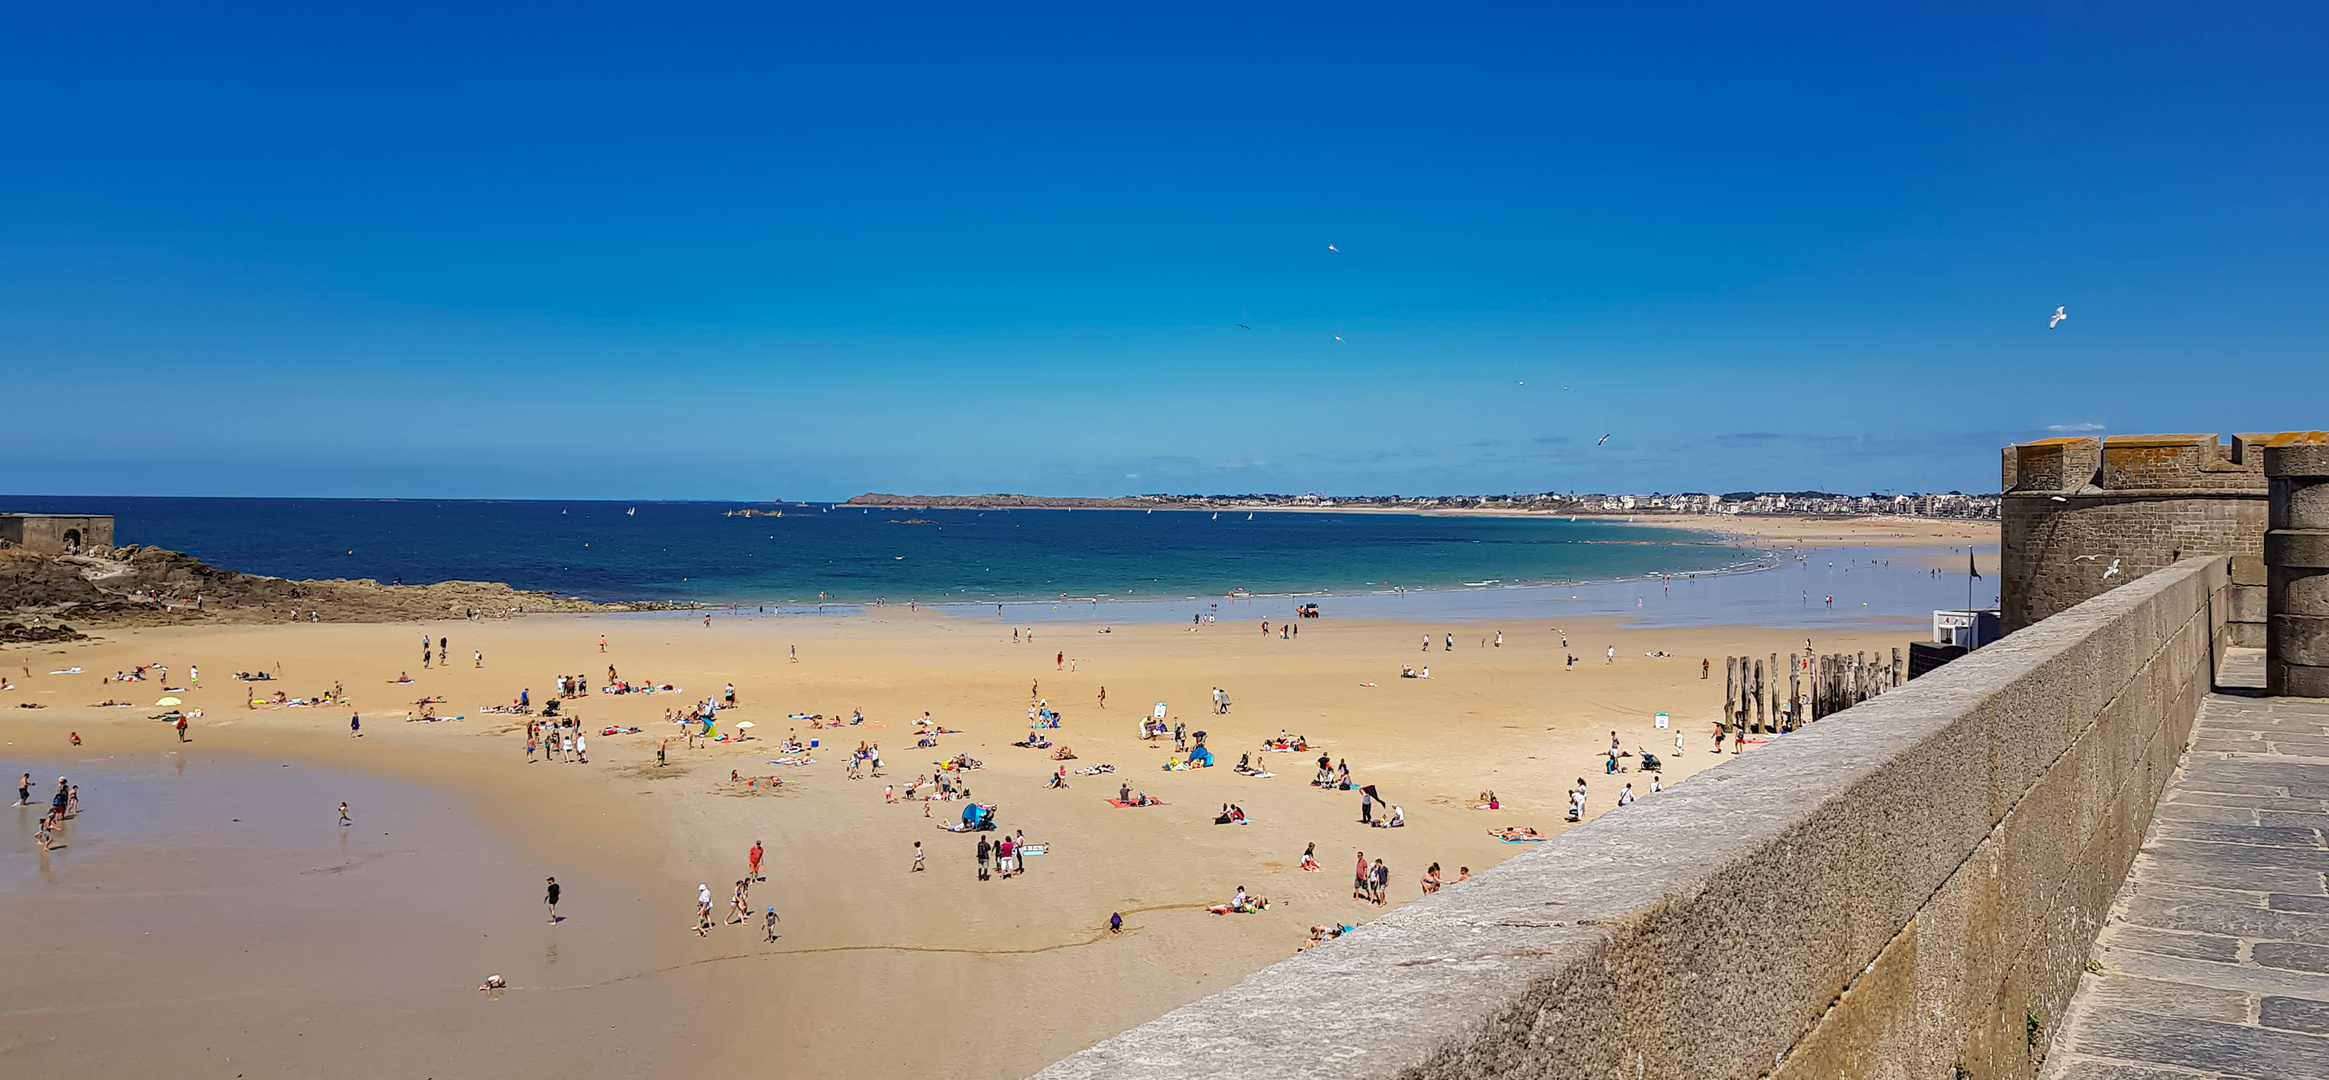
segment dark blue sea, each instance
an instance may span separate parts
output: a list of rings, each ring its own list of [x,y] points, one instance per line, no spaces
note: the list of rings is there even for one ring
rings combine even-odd
[[[112,513],[118,542],[162,546],[240,571],[295,578],[371,578],[416,584],[456,579],[494,581],[599,600],[681,600],[782,605],[886,601],[930,604],[1072,598],[1134,599],[1378,592],[1607,580],[1735,568],[1755,555],[1703,535],[1615,522],[1294,512],[868,510],[817,505],[762,506],[783,516],[727,516],[739,503],[115,498],[49,497],[0,499],[5,510]]]
[[[1620,616],[1639,624],[1858,624],[1921,620],[1942,607],[1995,603],[1995,579],[1973,582],[1926,550],[1745,548],[1705,534],[1607,520],[1521,519],[1317,512],[890,510],[790,504],[751,507],[783,516],[728,516],[738,503],[262,499],[0,496],[0,510],[115,514],[117,541],[182,550],[224,568],[294,578],[363,578],[419,584],[455,579],[490,581],[601,601],[680,601],[769,614],[844,613],[882,601],[1012,619],[1187,620],[1192,614],[1282,618],[1298,602],[1323,596],[1328,614],[1419,619]]]

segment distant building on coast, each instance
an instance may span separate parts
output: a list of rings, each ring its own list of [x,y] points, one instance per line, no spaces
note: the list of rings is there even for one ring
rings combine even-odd
[[[113,543],[114,519],[111,515],[67,515],[0,513],[0,546],[20,547],[38,554],[53,555],[74,553],[92,546],[109,546]]]

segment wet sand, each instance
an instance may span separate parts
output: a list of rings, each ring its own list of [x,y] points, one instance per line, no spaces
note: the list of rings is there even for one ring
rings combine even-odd
[[[1394,904],[1417,898],[1425,865],[1483,870],[1523,849],[1487,836],[1493,825],[1560,830],[1565,789],[1586,776],[1596,816],[1628,781],[1647,799],[1648,776],[1599,771],[1611,730],[1668,758],[1668,784],[1729,759],[1706,751],[1727,653],[1801,650],[1802,631],[1732,627],[1624,628],[1611,619],[1566,621],[1574,668],[1549,625],[1318,619],[1288,641],[1245,619],[1208,626],[1047,623],[1015,645],[1008,624],[890,608],[859,617],[782,619],[541,616],[501,623],[165,628],[108,632],[101,641],[0,652],[21,686],[0,694],[0,770],[82,773],[84,813],[43,869],[30,849],[28,817],[0,847],[0,916],[44,934],[8,957],[0,1059],[133,1076],[190,1054],[187,1073],[359,1075],[669,1075],[682,1069],[773,1068],[781,1075],[1016,1077],[1291,954],[1314,922],[1363,923],[1384,910],[1349,897],[1354,852],[1388,859]],[[1004,828],[1053,845],[1019,880],[976,881],[969,837],[938,830],[960,804],[885,804],[881,793],[960,751],[985,763],[968,782]],[[569,706],[590,723],[591,764],[526,763],[519,718],[479,713],[529,687],[538,706],[560,672],[603,683],[610,662],[627,678],[673,683],[681,693],[587,696]],[[1357,794],[1309,787],[1315,754],[1254,754],[1276,777],[1243,778],[1226,767],[1282,728],[1308,736],[1406,811],[1406,829],[1359,826]],[[754,925],[690,934],[696,883],[710,883],[719,912],[755,838],[769,848],[768,880],[753,897],[782,911],[782,939],[768,945]],[[183,775],[152,684],[100,684],[100,673],[156,661],[203,670]],[[660,717],[733,682],[757,741],[688,750]],[[1026,735],[1030,684],[1067,718],[1051,738],[1118,772],[1048,791],[1051,753],[1008,745]],[[1164,773],[1169,744],[1136,741],[1135,722],[1157,702],[1210,741],[1221,768]],[[366,735],[347,736],[348,708],[244,708],[242,668],[283,672],[261,688],[307,695],[344,683]],[[844,749],[863,739],[883,747],[887,780],[846,780]],[[1901,647],[1905,632],[1819,631],[1821,651]],[[794,727],[825,742],[804,769],[765,764]],[[573,890],[565,925],[542,922],[541,876],[554,873]],[[910,720],[925,710],[964,733],[914,751]],[[1273,900],[1261,915],[1207,915],[1239,885]],[[856,710],[868,726],[818,731],[785,715]],[[455,666],[420,669],[417,638],[450,636]],[[359,824],[341,841],[331,790],[351,786]],[[447,698],[445,724],[404,722],[423,694]],[[1118,810],[1104,801],[1127,783],[1167,804]],[[727,783],[731,770],[787,780],[775,791]],[[1682,755],[1651,717],[1663,709],[1688,739]],[[1255,818],[1249,826],[1211,824],[1229,800]],[[513,985],[495,1001],[473,988],[497,971]],[[1496,788],[1506,810],[1469,809],[1481,789]],[[1231,714],[1210,714],[1210,687],[1230,690]],[[109,695],[140,701],[137,709],[89,709]],[[646,735],[596,736],[606,723],[644,727]],[[672,765],[652,765],[654,742],[669,735]],[[132,1017],[160,1038],[117,1039]],[[1401,664],[1430,665],[1430,680],[1398,678]],[[1323,873],[1294,868],[1314,841]],[[1125,935],[1103,932],[1110,911],[1126,915]],[[908,872],[919,839],[930,871]]]

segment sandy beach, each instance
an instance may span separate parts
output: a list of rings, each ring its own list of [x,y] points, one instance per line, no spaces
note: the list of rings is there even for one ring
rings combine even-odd
[[[1008,624],[887,608],[860,617],[771,619],[548,615],[496,622],[144,628],[0,653],[17,688],[0,693],[0,762],[13,774],[84,776],[81,813],[47,857],[32,851],[30,815],[0,857],[0,908],[44,929],[4,957],[10,1010],[0,1018],[0,1055],[35,1066],[141,1074],[202,1044],[197,1075],[234,1075],[231,1061],[333,1075],[352,1054],[393,1069],[559,1074],[588,1048],[595,1074],[633,1075],[772,1062],[803,1075],[1014,1077],[1291,954],[1314,924],[1363,924],[1384,909],[1352,898],[1347,874],[1359,850],[1388,861],[1392,905],[1416,898],[1426,865],[1481,872],[1524,849],[1487,835],[1505,825],[1560,830],[1567,788],[1588,780],[1588,817],[1611,811],[1622,784],[1649,799],[1649,775],[1600,771],[1610,734],[1664,756],[1669,785],[1731,758],[1707,751],[1727,654],[1801,651],[1801,632],[1748,628],[1622,629],[1603,619],[1553,627],[1315,619],[1290,639],[1245,621],[1204,626],[1047,623],[1016,643]],[[983,764],[964,778],[1004,831],[1050,847],[1013,880],[977,880],[972,837],[939,830],[962,805],[883,799],[959,752]],[[561,673],[587,675],[593,692],[564,705],[587,722],[589,764],[528,762],[521,717],[482,713],[528,690],[539,707]],[[1259,753],[1281,729],[1306,736],[1404,811],[1404,829],[1362,827],[1357,794],[1310,787],[1317,753]],[[709,885],[721,915],[755,839],[770,853],[751,903],[783,915],[774,944],[753,923],[691,934],[697,885]],[[753,740],[689,748],[663,713],[722,693],[730,681]],[[247,821],[156,832],[149,786],[191,785],[178,798],[205,807],[220,798],[206,784],[234,791]],[[1221,757],[1215,769],[1165,772],[1171,743],[1139,741],[1135,726],[1159,701]],[[367,779],[348,837],[409,854],[337,857],[334,775]],[[123,985],[152,986],[169,1039],[118,1040]],[[1036,699],[1065,714],[1050,738],[1077,758],[1017,747]],[[198,666],[201,684],[171,694],[198,712],[182,745],[154,703]],[[347,707],[248,706],[248,689],[314,697],[341,684]],[[878,743],[887,775],[848,780],[848,748]],[[807,766],[769,765],[787,732],[821,741]],[[1899,632],[1817,639],[1820,651],[1895,648]],[[542,917],[541,878],[555,873],[569,890],[559,925]],[[1211,915],[1240,886],[1271,901],[1259,914]],[[610,664],[622,679],[673,685],[671,693],[601,694]],[[911,721],[926,711],[955,733],[917,750]],[[449,640],[453,666],[420,667],[421,633]],[[109,890],[131,885],[172,912],[163,924]],[[257,822],[295,839],[252,846],[232,831]],[[1165,804],[1120,810],[1106,802],[1125,784]],[[161,662],[163,681],[105,682],[115,671]],[[819,729],[789,713],[846,717],[862,709],[866,724]],[[283,997],[293,992],[315,1023],[284,1029]],[[1045,786],[1059,765],[1117,770]],[[244,868],[220,878],[152,872],[155,867]],[[1228,767],[1249,752],[1275,777],[1243,777]],[[1226,802],[1242,806],[1251,824],[1213,824]],[[225,965],[203,950],[241,942],[248,951]],[[292,897],[302,918],[248,899]],[[491,998],[473,988],[493,973],[511,985]],[[442,723],[407,721],[431,697]],[[248,685],[227,676],[262,669],[280,677]],[[1229,715],[1211,713],[1214,686],[1230,693]],[[396,958],[385,976],[367,967],[372,952]],[[731,775],[782,779],[776,788],[730,782]],[[1430,666],[1430,679],[1401,679],[1402,665]],[[1312,842],[1323,872],[1296,868]],[[264,782],[323,772],[305,787]],[[1490,788],[1504,809],[1470,808]],[[916,840],[929,870],[910,870]]]

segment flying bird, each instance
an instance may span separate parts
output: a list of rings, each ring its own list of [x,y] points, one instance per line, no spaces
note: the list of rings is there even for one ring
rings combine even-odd
[[[2109,566],[2105,571],[2102,578],[2106,579],[2118,575],[2121,571],[2121,563],[2119,559],[2114,558]]]
[[[1339,248],[1332,244],[1327,245],[1328,250],[1333,251],[1339,253]]]
[[[1608,439],[1612,437],[1612,434],[1605,434],[1598,439],[1596,446],[1605,444]]]
[[[1335,335],[1334,338],[1337,342],[1342,342],[1343,338],[1339,335]]]
[[[2074,557],[2074,561],[2097,561],[2103,557],[2097,553],[2092,555],[2083,555]]]
[[[2056,310],[2050,318],[2048,323],[2049,329],[2055,328],[2059,323],[2067,318],[2066,311],[2064,306],[2058,306]]]
[[[1244,329],[1250,330],[1251,328],[1248,324],[1236,324],[1239,328]]]
[[[1516,380],[1516,385],[1525,385],[1525,380]]]

